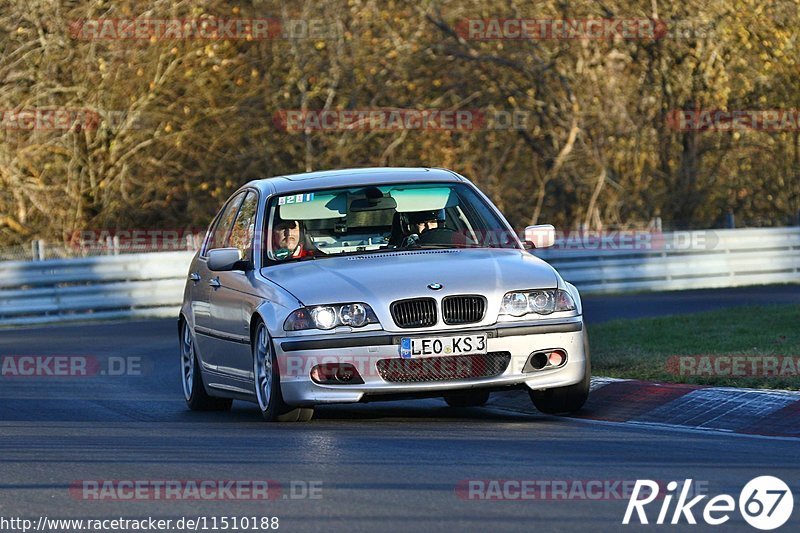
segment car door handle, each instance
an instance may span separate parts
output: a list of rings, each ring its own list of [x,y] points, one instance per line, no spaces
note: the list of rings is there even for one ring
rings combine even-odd
[[[193,282],[198,282],[202,279],[201,278],[198,272],[193,272],[189,275],[189,279]]]
[[[209,285],[214,288],[219,288],[221,285],[218,277],[216,277],[209,280]]]

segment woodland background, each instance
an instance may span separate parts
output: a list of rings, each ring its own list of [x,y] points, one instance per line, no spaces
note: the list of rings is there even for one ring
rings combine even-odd
[[[53,107],[91,109],[107,119],[92,128],[52,131],[0,128],[0,244],[18,244],[37,238],[59,241],[88,228],[204,228],[225,197],[248,179],[319,169],[356,166],[442,166],[463,173],[487,192],[517,228],[538,220],[565,229],[643,228],[658,216],[666,229],[721,227],[733,212],[738,226],[776,226],[800,223],[800,131],[681,131],[669,125],[670,112],[688,109],[800,109],[800,19],[796,0],[629,1],[401,0],[301,0],[289,2],[0,0],[0,111]],[[334,31],[308,38],[253,40],[85,40],[70,34],[70,24],[84,18],[140,18],[158,19],[219,17],[324,20]],[[473,109],[522,111],[530,118],[523,129],[463,131],[284,131],[272,120],[282,109]],[[455,29],[464,18],[655,18],[675,31],[659,39],[477,41],[461,39]]]

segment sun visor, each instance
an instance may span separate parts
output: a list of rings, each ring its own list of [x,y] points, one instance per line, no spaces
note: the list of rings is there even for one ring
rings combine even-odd
[[[397,202],[396,211],[401,212],[434,211],[458,205],[458,200],[451,188],[445,187],[420,188],[418,185],[417,187],[406,189],[392,189],[389,194]]]

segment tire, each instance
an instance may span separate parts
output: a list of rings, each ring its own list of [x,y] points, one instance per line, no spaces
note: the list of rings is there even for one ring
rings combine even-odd
[[[255,394],[260,411],[264,420],[270,422],[308,422],[313,416],[314,408],[302,407],[294,407],[285,403],[282,396],[277,360],[269,334],[263,322],[258,322],[252,344]]]
[[[586,365],[584,378],[578,383],[570,386],[554,388],[541,391],[529,390],[529,394],[533,404],[540,412],[547,414],[570,414],[576,412],[581,409],[587,400],[589,395],[591,379],[591,366],[589,352],[588,340],[584,332],[584,346],[586,361]]]
[[[203,383],[200,367],[196,353],[194,339],[190,328],[185,320],[181,320],[179,344],[180,344],[182,385],[186,402],[190,409],[196,411],[221,411],[230,410],[234,400],[230,399],[213,397],[208,394]]]
[[[298,419],[299,422],[309,422],[313,418],[314,412],[314,408],[303,407],[305,408],[300,408],[300,413]]]
[[[450,406],[459,408],[468,407],[479,407],[485,405],[488,401],[490,396],[490,392],[485,390],[471,390],[467,391],[460,391],[449,393],[444,395],[445,402]]]

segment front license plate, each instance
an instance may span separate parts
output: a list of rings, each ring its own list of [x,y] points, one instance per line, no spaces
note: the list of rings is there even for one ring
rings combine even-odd
[[[427,337],[423,338],[409,337],[401,338],[400,353],[401,358],[410,358],[461,355],[475,355],[487,353],[487,334],[482,334],[446,337]]]

